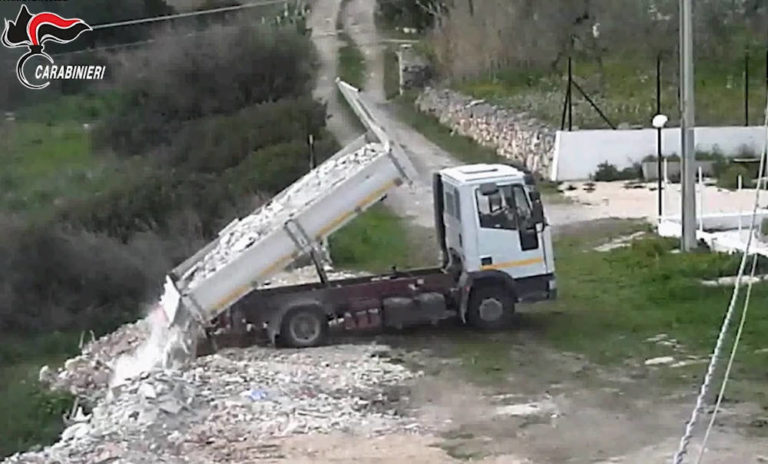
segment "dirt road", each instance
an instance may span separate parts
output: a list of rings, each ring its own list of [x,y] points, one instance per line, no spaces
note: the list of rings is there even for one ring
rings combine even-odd
[[[431,374],[416,382],[400,399],[404,413],[417,417],[434,431],[433,435],[403,435],[367,439],[342,436],[290,438],[280,443],[287,462],[378,463],[424,462],[436,464],[462,462],[547,464],[552,463],[669,463],[693,403],[694,388],[669,387],[654,371],[636,365],[609,369],[591,363],[576,355],[553,351],[537,334],[523,329],[511,334],[495,335],[480,343],[493,343],[501,350],[511,350],[516,366],[504,366],[505,378],[492,384],[470,381],[465,360],[456,360],[454,334],[384,337],[386,342],[404,348],[404,357],[415,356],[414,362]],[[365,94],[373,103],[380,119],[413,160],[420,176],[411,188],[400,188],[387,199],[388,206],[415,225],[430,229],[433,225],[431,172],[458,164],[451,156],[411,128],[399,122],[392,107],[385,100],[383,86],[383,51],[374,22],[375,0],[350,0],[343,15],[345,28],[364,53],[368,68]],[[762,413],[749,405],[731,405],[711,438],[706,464],[767,462],[768,440],[755,436],[748,419]],[[548,219],[556,226],[605,217],[604,211],[575,203],[547,204]],[[317,34],[316,38],[323,60],[318,92],[327,96],[335,74],[335,44]],[[316,34],[330,29],[342,0],[317,0],[312,14]],[[350,137],[352,125],[345,127],[345,117],[336,105],[328,105],[332,115],[330,129],[343,141]],[[699,379],[699,369],[680,373],[690,379]],[[690,448],[695,458],[696,443]]]
[[[341,2],[337,0],[315,0],[308,22],[308,26],[312,31],[312,39],[318,52],[319,64],[319,69],[316,86],[313,95],[317,100],[326,102],[330,117],[327,122],[328,128],[337,139],[341,145],[347,145],[360,135],[354,122],[348,112],[343,111],[339,101],[335,83],[337,72],[337,58],[339,43],[336,34],[336,22]]]

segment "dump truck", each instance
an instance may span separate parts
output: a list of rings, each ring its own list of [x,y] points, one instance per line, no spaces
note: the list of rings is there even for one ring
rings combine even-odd
[[[171,325],[193,320],[210,328],[225,325],[227,330],[259,330],[273,343],[295,347],[310,347],[324,343],[332,326],[349,330],[395,328],[436,323],[452,317],[479,329],[499,329],[509,326],[517,303],[554,299],[557,294],[551,233],[532,174],[507,164],[478,164],[447,168],[432,174],[435,230],[441,265],[429,269],[393,270],[387,274],[329,280],[322,261],[322,243],[336,231],[381,200],[394,188],[415,181],[417,173],[407,155],[375,117],[373,107],[350,85],[338,81],[340,90],[366,128],[368,133],[327,160],[248,217],[235,220],[220,233],[219,237],[173,270],[168,277],[161,306]],[[268,286],[270,278],[301,258],[313,262],[318,280],[300,285]]]

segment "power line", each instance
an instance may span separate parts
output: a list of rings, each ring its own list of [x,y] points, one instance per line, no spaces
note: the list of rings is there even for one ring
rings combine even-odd
[[[238,10],[255,7],[279,4],[286,4],[291,0],[266,0],[264,1],[226,7],[215,8],[208,10],[190,12],[146,18],[94,25],[90,27],[95,30],[134,25],[148,23],[163,21],[196,16]]]
[[[201,11],[186,13],[133,20],[92,26],[93,29],[102,29],[114,27],[167,20],[183,17],[187,17],[226,11],[232,11],[246,8],[284,3],[286,4],[291,0],[268,0],[268,1]],[[158,39],[149,39],[145,40],[105,46],[52,54],[52,56],[64,56],[126,48],[154,43]],[[212,31],[200,31],[172,37],[175,39],[206,34]]]

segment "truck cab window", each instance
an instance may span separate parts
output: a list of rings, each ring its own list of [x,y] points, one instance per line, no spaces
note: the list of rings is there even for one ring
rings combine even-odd
[[[517,185],[511,187],[513,205],[515,206],[515,211],[521,228],[530,227],[533,223],[533,216],[531,206],[526,193],[522,187]]]
[[[494,193],[487,195],[483,195],[478,188],[476,194],[479,220],[481,228],[487,228],[513,230],[517,229],[511,194],[510,186],[504,186]]]

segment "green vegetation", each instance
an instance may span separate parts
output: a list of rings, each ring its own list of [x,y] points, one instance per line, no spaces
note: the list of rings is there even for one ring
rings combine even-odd
[[[332,236],[329,241],[332,259],[335,265],[344,268],[360,270],[376,273],[387,272],[394,266],[400,269],[412,269],[432,264],[424,259],[425,243],[410,230],[405,221],[381,204],[374,206]],[[425,246],[429,248],[433,245],[429,243]]]
[[[390,45],[386,48],[384,56],[384,77],[383,75],[385,97],[388,99],[396,98],[399,94],[400,88],[398,64],[398,58],[395,49],[395,47]]]
[[[656,111],[655,90],[655,60],[644,56],[621,55],[604,59],[602,69],[602,81],[594,79],[600,74],[601,68],[594,62],[574,60],[573,68],[574,78],[614,124],[625,123],[647,127]],[[455,87],[462,92],[497,103],[523,109],[554,126],[560,126],[565,95],[565,64],[555,69],[524,69],[499,71],[490,76],[456,82]],[[744,125],[744,111],[743,63],[737,56],[728,61],[699,60],[696,65],[696,120],[699,125]],[[766,97],[764,87],[765,52],[754,55],[751,67],[749,105],[749,120],[751,124],[762,124]],[[574,88],[574,125],[583,128],[607,128],[606,123]],[[678,124],[677,86],[672,73],[666,73],[663,80],[662,97],[662,112],[670,116],[670,125]],[[676,65],[669,61],[665,65],[672,70]]]
[[[20,337],[4,337],[4,342],[0,347],[0,457],[6,456],[38,444],[47,444],[56,440],[63,429],[62,416],[71,409],[73,398],[67,394],[47,391],[38,384],[37,375],[42,364],[62,361],[77,351],[77,336],[73,334],[53,333],[31,339]]]
[[[359,48],[346,32],[339,32],[338,37],[343,44],[339,49],[338,64],[338,74],[341,79],[354,86],[360,89],[364,87],[366,79],[366,66],[364,56]]]
[[[337,68],[337,72],[340,79],[350,84],[359,89],[363,89],[366,82],[366,66],[365,59],[360,49],[346,32],[340,31],[337,36],[343,45],[339,49]],[[350,115],[350,119],[357,127],[359,131],[364,131],[364,126],[359,120],[338,88],[336,88],[336,95],[343,109]]]
[[[599,181],[610,181],[631,180],[642,179],[642,166],[638,163],[630,167],[621,170],[617,169],[615,165],[607,162],[604,162],[599,164],[597,169],[592,176],[592,180]]]
[[[731,189],[737,189],[739,186],[739,178],[741,178],[742,186],[745,187],[750,186],[754,179],[753,175],[746,167],[739,165],[732,165],[723,171],[721,176],[718,177],[717,181],[717,185],[722,188]]]
[[[458,159],[466,163],[483,163],[498,162],[500,158],[494,149],[479,145],[471,138],[453,133],[451,129],[440,123],[438,119],[417,110],[414,104],[415,96],[411,93],[407,93],[397,99],[398,114],[403,122],[408,124],[421,133],[431,141]]]
[[[710,354],[731,295],[732,287],[705,287],[700,280],[736,275],[740,257],[701,251],[689,254],[671,253],[678,242],[650,235],[636,240],[628,247],[605,252],[593,251],[595,246],[636,231],[647,230],[648,225],[630,221],[614,221],[559,237],[555,241],[559,293],[557,301],[538,304],[524,310],[518,320],[525,332],[534,332],[558,351],[585,354],[591,361],[605,365],[637,365],[651,357],[691,355],[705,357]],[[518,333],[463,336],[456,340],[455,354],[461,358],[469,376],[480,383],[497,384],[505,380],[511,368],[520,369],[526,362],[515,358],[514,350],[498,348],[513,345]],[[768,407],[768,396],[763,389],[765,354],[757,351],[768,348],[764,335],[768,329],[768,315],[759,311],[751,311],[745,328],[732,378],[731,397],[755,400]],[[679,341],[683,348],[682,353],[645,340],[663,333]],[[768,295],[768,284],[756,284],[752,289],[751,307],[756,308]],[[680,375],[689,371],[698,382],[701,364],[677,371]],[[735,307],[740,311],[741,301]]]

